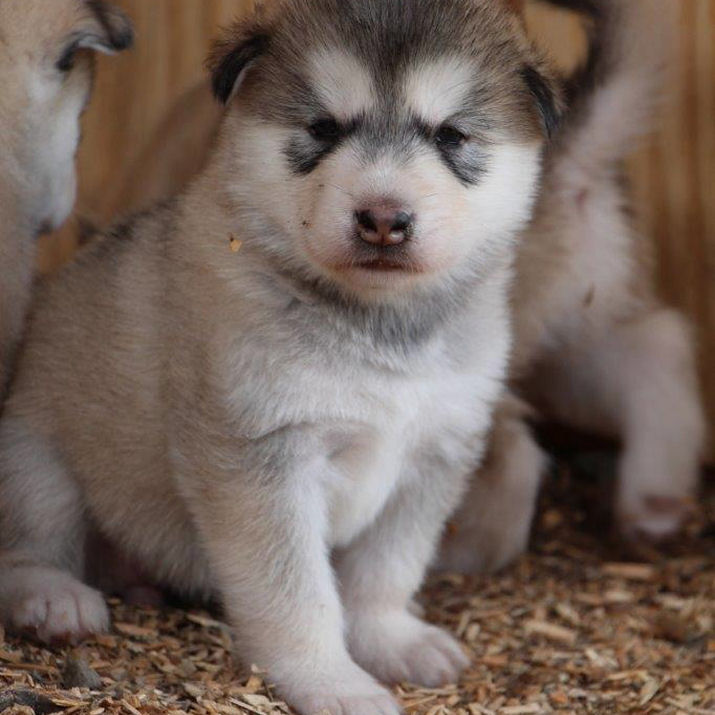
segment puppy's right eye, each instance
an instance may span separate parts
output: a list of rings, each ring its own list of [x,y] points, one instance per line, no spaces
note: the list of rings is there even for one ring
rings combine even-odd
[[[336,120],[332,118],[325,118],[315,122],[307,129],[314,139],[323,143],[334,143],[338,141],[342,134],[340,126]]]
[[[434,139],[441,148],[450,149],[456,149],[462,146],[468,139],[467,135],[466,135],[455,127],[448,125],[443,125],[437,132]]]

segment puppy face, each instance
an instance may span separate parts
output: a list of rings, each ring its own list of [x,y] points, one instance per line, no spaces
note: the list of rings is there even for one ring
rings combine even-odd
[[[264,235],[279,236],[263,246],[277,258],[315,278],[327,280],[360,297],[380,297],[488,269],[495,257],[501,257],[529,215],[538,179],[542,143],[558,112],[550,83],[543,76],[513,12],[492,0],[404,0],[289,0],[280,4],[273,17],[237,29],[237,36],[218,51],[214,64],[214,86],[220,98],[236,103],[224,129],[223,140],[239,178],[231,185],[235,200],[263,222]]]
[[[63,222],[71,210],[75,199],[76,181],[74,162],[80,134],[79,119],[89,98],[92,80],[92,50],[111,54],[130,46],[132,38],[131,26],[123,14],[101,2],[88,0],[1,0],[0,5],[0,76],[4,85],[0,97],[0,125],[6,140],[3,144],[8,153],[0,158],[9,173],[21,184],[20,193],[39,226],[54,228]]]

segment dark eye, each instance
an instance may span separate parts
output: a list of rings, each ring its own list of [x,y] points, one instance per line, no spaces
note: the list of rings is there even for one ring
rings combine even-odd
[[[63,73],[67,73],[73,69],[78,49],[77,45],[73,44],[65,48],[65,49],[56,63],[56,69]]]
[[[435,140],[439,147],[451,149],[460,147],[468,140],[468,136],[454,127],[447,125],[443,125],[437,132],[435,136]]]
[[[315,140],[325,143],[333,143],[338,141],[342,134],[340,126],[335,119],[327,118],[314,122],[309,128],[309,132]]]

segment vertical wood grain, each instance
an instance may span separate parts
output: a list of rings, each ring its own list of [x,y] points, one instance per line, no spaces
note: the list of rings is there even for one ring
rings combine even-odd
[[[678,0],[680,15],[674,55],[677,60],[666,95],[658,130],[638,153],[632,162],[636,203],[643,230],[654,237],[658,253],[658,280],[662,295],[667,302],[681,309],[691,318],[697,329],[702,380],[711,424],[711,457],[715,441],[715,2],[711,0]]]

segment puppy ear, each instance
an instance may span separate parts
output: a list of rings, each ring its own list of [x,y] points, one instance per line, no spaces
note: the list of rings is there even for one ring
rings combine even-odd
[[[539,111],[545,135],[550,138],[554,135],[559,126],[563,111],[562,91],[555,81],[534,66],[529,65],[520,70],[523,80]]]
[[[133,44],[134,34],[131,22],[122,10],[100,0],[85,0],[91,14],[91,20],[86,29],[80,32],[75,40],[75,48],[80,49],[91,49],[106,54],[114,54],[128,48]]]
[[[258,30],[238,39],[233,32],[231,40],[224,40],[216,45],[208,64],[212,77],[212,86],[215,97],[223,104],[227,104],[239,89],[248,71],[257,59],[267,50],[270,39],[268,35]]]
[[[240,88],[248,72],[257,59],[268,50],[274,27],[280,15],[280,0],[273,0],[267,3],[259,0],[251,17],[236,23],[225,32],[223,38],[216,42],[210,55],[207,64],[212,76],[212,85],[214,94],[221,103],[227,104]]]

